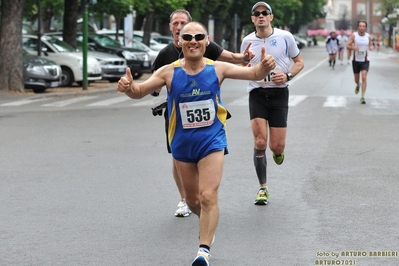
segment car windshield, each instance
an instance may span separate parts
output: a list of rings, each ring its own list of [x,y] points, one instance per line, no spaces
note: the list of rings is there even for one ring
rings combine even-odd
[[[62,41],[57,38],[50,36],[44,36],[41,38],[45,38],[57,51],[61,53],[66,52],[75,52],[76,50],[71,46],[67,43],[63,41]]]
[[[149,51],[150,49],[149,47],[135,40],[134,39],[132,46],[135,49],[146,51]]]
[[[159,43],[164,44],[168,44],[173,42],[173,38],[163,37],[156,37],[152,39],[156,41]]]
[[[105,35],[98,34],[89,35],[95,40],[95,41],[99,43],[103,46],[109,46],[118,47],[122,47],[122,45],[117,41],[116,41],[109,37]]]

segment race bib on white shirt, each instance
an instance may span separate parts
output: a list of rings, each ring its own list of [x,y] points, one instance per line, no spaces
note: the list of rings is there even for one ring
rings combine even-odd
[[[356,51],[355,52],[355,56],[358,58],[365,58],[366,56],[366,50],[358,50]]]
[[[273,76],[275,72],[277,72],[281,71],[281,68],[277,66],[271,71],[270,71],[269,75],[267,75],[264,79],[257,81],[256,81],[259,85],[260,86],[265,87],[263,86],[272,85],[276,85],[275,83],[271,81],[272,77]]]
[[[207,100],[191,102],[181,103],[179,105],[183,129],[187,129],[206,127],[213,124],[215,119],[215,112],[216,114],[214,103],[212,99]]]

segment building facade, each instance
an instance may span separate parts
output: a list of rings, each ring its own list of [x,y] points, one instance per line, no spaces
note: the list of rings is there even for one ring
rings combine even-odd
[[[382,35],[384,31],[384,26],[381,21],[383,16],[380,10],[380,4],[375,0],[326,0],[325,10],[326,14],[325,18],[317,20],[308,25],[309,30],[324,30],[325,32],[329,32],[343,29],[349,32],[355,31],[357,28],[357,24],[359,20],[363,20],[367,22],[368,26],[368,32],[373,35]]]

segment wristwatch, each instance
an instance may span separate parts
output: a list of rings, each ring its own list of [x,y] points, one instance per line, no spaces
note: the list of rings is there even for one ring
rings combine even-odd
[[[293,79],[293,75],[289,72],[287,73],[286,74],[288,82],[289,81]]]

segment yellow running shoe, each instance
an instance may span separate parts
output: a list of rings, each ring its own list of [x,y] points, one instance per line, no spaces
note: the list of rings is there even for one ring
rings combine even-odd
[[[267,205],[269,194],[267,185],[266,187],[261,187],[258,192],[254,204],[257,205]]]
[[[273,158],[274,160],[277,165],[281,165],[283,163],[284,159],[284,155],[285,155],[283,151],[281,154],[277,155],[273,153]]]

